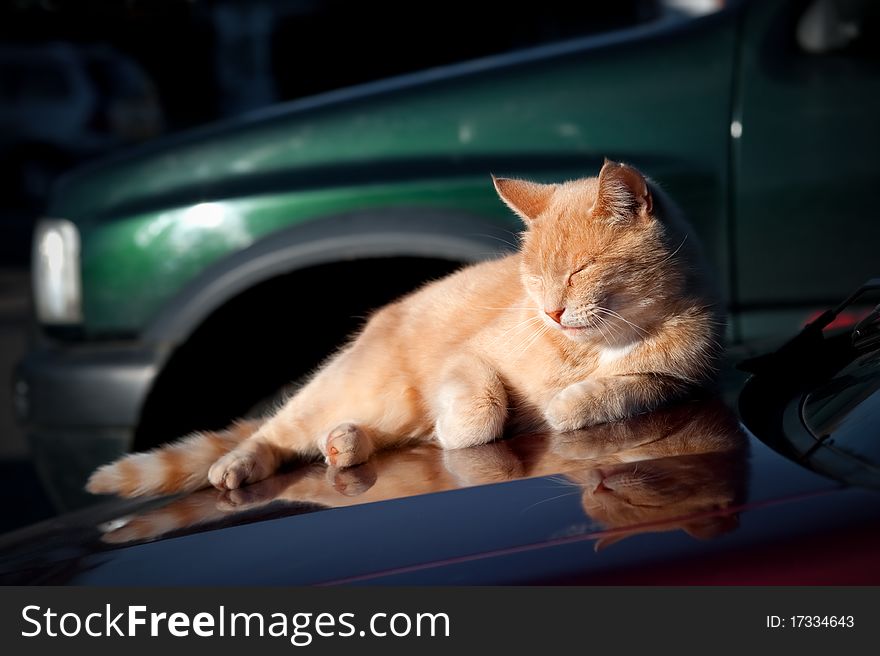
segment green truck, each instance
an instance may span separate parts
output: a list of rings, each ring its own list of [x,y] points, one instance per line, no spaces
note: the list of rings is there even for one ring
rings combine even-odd
[[[196,130],[78,170],[55,186],[47,217],[36,228],[33,262],[35,327],[31,348],[15,374],[14,393],[39,466],[60,505],[73,506],[88,470],[128,450],[147,448],[193,430],[222,426],[314,368],[373,308],[456,267],[515,247],[519,221],[497,200],[488,174],[556,180],[597,174],[604,156],[634,164],[649,174],[683,207],[719,277],[730,311],[729,340],[747,342],[789,333],[819,309],[834,303],[876,272],[880,227],[875,217],[880,145],[880,58],[877,3],[827,0],[739,2],[704,17],[671,19],[401,77],[273,107],[244,119]]]

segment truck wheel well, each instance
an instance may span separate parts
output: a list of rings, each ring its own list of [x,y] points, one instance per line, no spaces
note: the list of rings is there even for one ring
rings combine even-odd
[[[147,449],[194,431],[222,428],[286,385],[310,373],[364,322],[370,312],[429,280],[440,278],[460,266],[462,262],[422,257],[395,257],[345,261],[311,267],[265,281],[230,300],[210,315],[168,359],[145,402],[132,446],[136,450]]]

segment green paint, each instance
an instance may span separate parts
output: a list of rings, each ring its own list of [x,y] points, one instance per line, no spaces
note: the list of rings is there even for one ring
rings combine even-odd
[[[595,174],[605,154],[642,165],[684,207],[720,273],[728,270],[727,172],[732,75],[737,32],[735,16],[694,22],[688,30],[663,38],[640,38],[545,59],[427,82],[326,105],[319,110],[299,109],[196,133],[79,172],[60,185],[51,204],[50,215],[74,220],[81,230],[85,333],[92,336],[141,332],[158,310],[206,267],[288,226],[358,209],[402,206],[453,209],[509,222],[511,218],[492,192],[488,172],[558,179]],[[425,175],[409,170],[428,163]],[[515,171],[504,170],[507,162],[519,162]]]

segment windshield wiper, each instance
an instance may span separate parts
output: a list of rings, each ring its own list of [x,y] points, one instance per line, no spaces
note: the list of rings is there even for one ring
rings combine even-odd
[[[857,323],[853,330],[852,336],[853,342],[853,346],[860,349],[872,347],[880,343],[880,303],[866,317]]]
[[[798,373],[805,370],[809,361],[808,355],[818,353],[825,340],[824,330],[847,308],[852,305],[868,292],[880,290],[880,278],[872,278],[867,281],[835,308],[824,312],[805,326],[801,331],[775,351],[742,361],[736,366],[741,370],[754,374],[765,374],[775,371],[783,371],[789,374]],[[850,334],[851,338],[850,343],[851,348],[862,349],[880,342],[880,304],[878,304],[869,315],[857,323]]]

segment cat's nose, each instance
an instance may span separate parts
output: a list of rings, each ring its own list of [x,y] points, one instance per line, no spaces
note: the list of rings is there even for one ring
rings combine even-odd
[[[545,314],[555,321],[556,323],[561,324],[561,318],[566,308],[560,308],[562,309],[549,310],[545,308]]]

